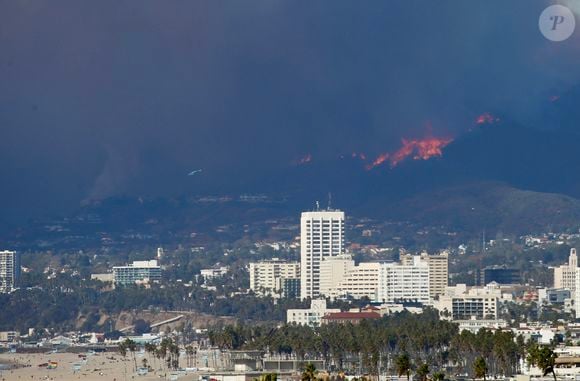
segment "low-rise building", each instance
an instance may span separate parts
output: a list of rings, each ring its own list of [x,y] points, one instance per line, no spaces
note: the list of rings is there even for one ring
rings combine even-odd
[[[322,319],[326,314],[340,312],[340,309],[331,309],[327,308],[326,300],[322,299],[316,299],[311,301],[311,305],[309,309],[287,309],[287,323],[290,324],[305,325],[309,326],[314,327],[320,326]]]
[[[114,282],[114,274],[112,273],[101,273],[97,274],[91,274],[91,280],[97,280],[103,282]]]
[[[324,316],[321,321],[321,325],[328,324],[357,324],[361,321],[365,319],[369,319],[373,320],[382,318],[378,312],[372,311],[348,311],[346,312],[341,312],[329,313]]]
[[[540,303],[553,304],[565,304],[566,300],[571,299],[572,295],[570,290],[561,288],[559,289],[544,289],[538,289],[538,298]]]
[[[502,319],[479,319],[471,318],[473,319],[461,320],[454,320],[454,323],[458,323],[460,332],[465,330],[473,333],[477,333],[480,329],[493,330],[503,329],[509,327],[506,321]]]
[[[17,341],[19,337],[19,333],[15,331],[1,331],[0,334],[0,342],[12,342]]]
[[[126,266],[117,266],[113,267],[113,276],[115,285],[149,284],[155,282],[159,282],[161,279],[161,267],[158,265],[156,260],[150,260],[148,261],[135,261],[131,264]]]
[[[208,280],[220,277],[226,275],[229,270],[230,269],[226,266],[222,266],[220,267],[205,269],[201,269],[200,271],[200,275],[204,280]]]

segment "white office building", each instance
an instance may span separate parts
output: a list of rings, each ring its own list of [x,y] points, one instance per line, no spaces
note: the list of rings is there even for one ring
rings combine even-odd
[[[337,295],[344,297],[350,297],[356,299],[368,298],[373,301],[376,297],[378,288],[379,288],[379,277],[381,264],[377,262],[361,262],[359,265],[355,266],[346,273],[342,281],[340,281],[337,287]]]
[[[323,299],[319,300],[312,300],[311,305],[309,309],[287,309],[287,323],[290,324],[305,325],[309,326],[314,327],[320,326],[322,319],[326,314],[330,313],[334,313],[341,312],[340,309],[328,309],[327,307],[326,300]]]
[[[5,251],[0,251],[0,293],[6,293],[10,292],[15,289],[18,285],[20,277],[21,270],[20,259],[20,254],[14,251],[3,250]]]
[[[355,262],[349,254],[342,254],[332,257],[327,257],[322,260],[320,264],[320,285],[319,294],[333,299],[340,296],[338,290],[339,285],[344,279],[347,273],[355,268]]]
[[[337,256],[344,253],[344,225],[345,217],[344,212],[337,210],[316,210],[318,211],[303,212],[301,216],[301,299],[316,298],[320,295],[320,265],[323,259],[330,257]]]
[[[498,320],[498,301],[502,299],[503,295],[500,286],[494,283],[482,287],[477,287],[467,288],[465,284],[459,284],[453,287],[448,287],[445,295],[441,296],[438,301],[434,302],[434,307],[439,310],[442,316],[456,321],[471,320]]]
[[[283,278],[284,279],[295,278],[300,278],[300,263],[281,260],[275,257],[274,259],[257,262],[249,264],[250,282],[250,290],[254,291],[256,294],[267,295],[273,295],[281,292]]]
[[[414,256],[412,262],[398,263],[381,263],[379,270],[379,283],[376,296],[376,301],[384,303],[393,303],[403,301],[414,301],[426,304],[430,302],[430,296],[429,267],[427,262],[421,260],[420,256]]]
[[[562,265],[558,267],[554,268],[554,288],[559,289],[566,289],[571,291],[572,298],[575,296],[576,286],[576,278],[578,270],[578,260],[576,250],[575,248],[571,248],[568,263],[567,265]]]
[[[148,284],[155,282],[159,282],[161,279],[161,267],[158,265],[157,260],[151,260],[147,261],[134,261],[133,263],[126,266],[117,266],[113,267],[113,274],[114,284],[117,285]]]
[[[440,295],[444,295],[448,284],[448,252],[443,252],[439,254],[431,255],[423,251],[419,256],[421,261],[426,262],[429,268],[429,282],[430,296],[431,300],[437,299]],[[414,256],[410,254],[401,255],[401,263],[408,265],[413,264]]]

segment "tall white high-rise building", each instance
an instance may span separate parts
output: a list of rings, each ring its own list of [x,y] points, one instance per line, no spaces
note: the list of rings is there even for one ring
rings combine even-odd
[[[20,276],[21,269],[20,262],[20,256],[18,252],[5,250],[0,252],[0,293],[4,293],[11,292],[18,284]]]
[[[570,250],[569,260],[567,265],[562,265],[554,269],[554,288],[562,288],[570,290],[573,298],[575,296],[576,286],[576,279],[578,268],[578,261],[575,247]]]
[[[302,212],[301,218],[301,299],[314,298],[320,296],[320,266],[321,262],[324,258],[337,256],[344,253],[344,225],[345,217],[344,212],[337,210],[316,210],[318,211]]]

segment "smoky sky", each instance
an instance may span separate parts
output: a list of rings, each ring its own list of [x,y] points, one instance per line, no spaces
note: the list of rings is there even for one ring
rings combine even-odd
[[[371,156],[396,147],[402,138],[422,137],[426,134],[455,137],[468,129],[477,115],[487,111],[505,114],[524,123],[532,119],[540,103],[578,83],[580,74],[579,34],[562,43],[550,43],[538,32],[538,15],[550,3],[546,1],[318,1],[53,1],[33,1],[0,1],[0,208],[4,219],[36,215],[78,205],[84,200],[124,194],[169,195],[202,190],[208,182],[224,188],[246,176],[285,169],[294,160],[310,152],[315,160],[328,160],[346,152],[361,151]],[[184,175],[197,168],[204,168],[203,177],[192,179]]]

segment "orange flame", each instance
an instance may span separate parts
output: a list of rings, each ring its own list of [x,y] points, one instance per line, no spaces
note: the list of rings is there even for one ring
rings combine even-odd
[[[488,112],[482,114],[477,117],[475,122],[479,125],[486,124],[492,124],[500,121],[501,120]]]
[[[391,168],[395,167],[401,162],[410,157],[414,160],[429,160],[430,158],[443,156],[442,155],[443,148],[454,140],[450,138],[443,138],[427,137],[429,138],[413,140],[402,139],[402,147],[393,153],[382,153],[370,164],[365,168],[369,170],[382,164],[387,161],[389,162]]]
[[[371,170],[373,168],[378,166],[382,164],[389,159],[390,154],[387,152],[379,155],[372,163],[367,165],[366,168],[367,170]]]

